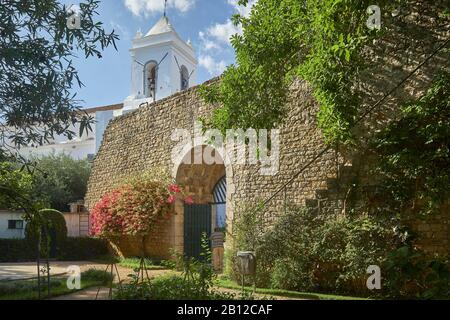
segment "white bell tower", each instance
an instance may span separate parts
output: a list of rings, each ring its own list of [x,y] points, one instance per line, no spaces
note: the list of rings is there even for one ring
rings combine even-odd
[[[131,94],[124,102],[123,114],[137,108],[143,103],[149,103],[159,100],[186,89],[196,84],[196,70],[198,62],[195,56],[195,52],[190,42],[185,42],[175,31],[165,13],[164,15],[144,36],[139,30],[132,43],[131,54]]]

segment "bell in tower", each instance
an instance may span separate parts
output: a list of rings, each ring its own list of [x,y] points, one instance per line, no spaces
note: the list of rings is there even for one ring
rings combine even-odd
[[[195,53],[190,41],[186,42],[180,37],[171,24],[165,12],[164,14],[150,30],[144,36],[139,30],[133,40],[131,50],[131,94],[124,102],[124,107],[123,112],[128,112],[137,108],[144,103],[150,103],[167,97],[176,93],[187,89],[196,84],[196,69],[198,64]]]

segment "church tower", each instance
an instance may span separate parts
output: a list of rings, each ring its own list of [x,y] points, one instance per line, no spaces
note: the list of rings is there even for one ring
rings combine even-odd
[[[164,15],[144,36],[139,30],[132,43],[131,54],[131,94],[124,102],[124,113],[128,112],[137,108],[143,103],[156,101],[169,96],[177,92],[185,90],[196,84],[196,69],[198,64],[195,53],[190,41],[186,42],[177,34],[165,13]]]

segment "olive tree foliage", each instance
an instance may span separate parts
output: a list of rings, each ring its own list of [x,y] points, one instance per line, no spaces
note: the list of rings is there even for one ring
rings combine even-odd
[[[111,46],[116,47],[115,42],[119,37],[113,32],[107,33],[100,22],[96,18],[99,1],[93,0],[86,0],[80,3],[78,13],[81,19],[81,28],[69,28],[67,24],[68,18],[75,13],[57,0],[0,0],[0,156],[17,155],[17,149],[24,145],[40,145],[50,140],[56,135],[63,135],[70,139],[76,134],[81,135],[91,129],[93,119],[81,110],[80,102],[73,93],[74,88],[83,86],[72,60],[79,55],[101,58],[103,50]],[[72,132],[70,126],[79,122],[80,132]]]
[[[62,212],[68,212],[70,208],[69,204],[76,201],[84,199],[86,191],[91,168],[90,163],[86,160],[76,160],[65,154],[57,155],[51,155],[34,160],[36,170],[33,175],[33,191],[36,196],[45,200],[48,204],[50,208],[58,210]]]

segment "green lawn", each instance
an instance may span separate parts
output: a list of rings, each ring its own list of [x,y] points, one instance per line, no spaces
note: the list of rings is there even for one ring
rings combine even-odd
[[[138,269],[140,265],[140,258],[121,258],[118,263],[120,266],[133,269]],[[162,270],[169,269],[172,268],[168,265],[166,265],[166,262],[156,262],[149,259],[145,259],[146,267],[147,270]]]
[[[329,294],[313,293],[305,292],[299,292],[286,290],[276,289],[256,288],[255,293],[276,296],[288,297],[293,298],[313,300],[370,300],[365,298],[346,296],[335,295]],[[215,284],[219,287],[230,289],[235,289],[242,290],[242,286],[239,285],[232,281],[224,278],[220,278],[216,280]],[[245,287],[244,290],[250,292],[254,291],[254,287]]]
[[[109,282],[109,275],[100,270],[88,270],[87,272],[83,272],[81,278],[81,289],[69,290],[66,283],[68,277],[55,277],[51,278],[50,286],[51,288],[51,297],[55,297],[73,293],[82,290],[92,287],[103,286]],[[0,300],[35,300],[39,299],[38,292],[38,285],[37,280],[26,280],[24,281],[9,281],[0,283]],[[47,299],[47,285],[42,283],[41,292],[41,299]]]

